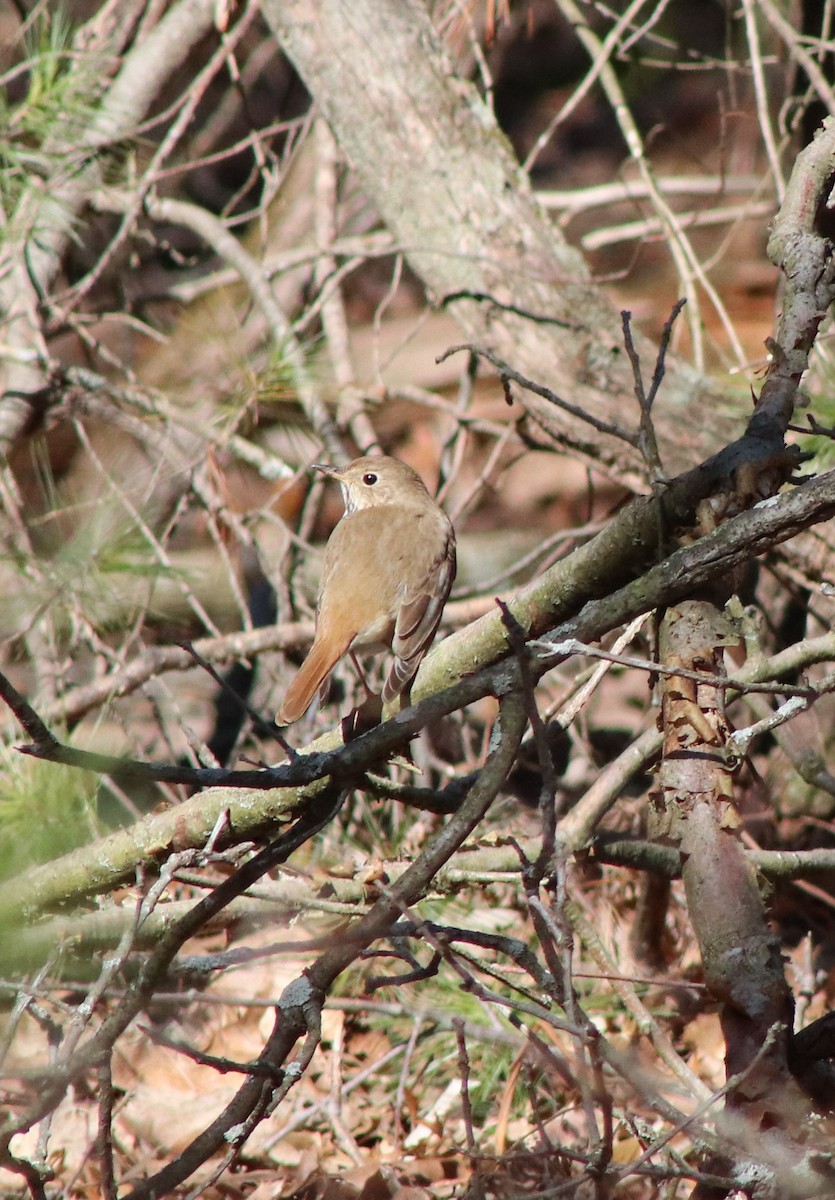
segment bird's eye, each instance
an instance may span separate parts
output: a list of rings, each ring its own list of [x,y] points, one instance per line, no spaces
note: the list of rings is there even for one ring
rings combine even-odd
[[[363,483],[370,486],[374,485],[378,480],[378,475],[372,472],[368,472],[363,475]]]

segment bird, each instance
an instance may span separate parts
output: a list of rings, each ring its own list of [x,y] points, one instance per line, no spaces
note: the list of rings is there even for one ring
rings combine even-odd
[[[340,483],[345,511],[331,534],[325,552],[318,599],[314,641],[307,656],[289,686],[276,717],[278,726],[290,725],[306,713],[340,658],[356,651],[375,653],[390,649],[394,656],[381,692],[384,704],[407,692],[434,637],[456,573],[456,541],[452,523],[411,467],[389,456],[361,456],[344,467],[316,464],[311,467]]]

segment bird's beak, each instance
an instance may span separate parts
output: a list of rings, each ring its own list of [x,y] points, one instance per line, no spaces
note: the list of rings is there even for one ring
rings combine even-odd
[[[310,466],[311,470],[319,472],[328,476],[338,476],[340,473],[340,468],[334,465],[326,464],[319,464],[315,463]]]

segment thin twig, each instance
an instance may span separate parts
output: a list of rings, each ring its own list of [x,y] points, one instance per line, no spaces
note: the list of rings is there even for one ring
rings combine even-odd
[[[458,1064],[462,1113],[468,1157],[472,1174],[470,1182],[470,1188],[476,1200],[484,1200],[485,1192],[481,1177],[474,1126],[472,1105],[470,1093],[470,1065],[463,1025],[463,1021],[457,1018],[453,1022],[458,1049]]]
[[[640,364],[640,358],[632,336],[631,313],[624,309],[621,313],[624,344],[632,367],[635,392],[639,404],[640,422],[637,444],[647,466],[651,483],[654,489],[663,481],[664,475],[652,415],[652,408],[665,373],[665,363],[674,324],[686,301],[681,298],[674,306],[664,326],[657,354],[655,368],[649,391],[646,390]]]
[[[451,346],[434,360],[440,364],[453,354],[463,351],[476,354],[486,359],[500,372],[503,381],[513,381],[523,388],[541,397],[592,427],[598,432],[612,436],[632,446],[637,446],[637,435],[627,432],[617,425],[598,419],[586,410],[565,400],[550,389],[529,379],[513,368],[488,348],[474,345],[470,343],[462,343]]]

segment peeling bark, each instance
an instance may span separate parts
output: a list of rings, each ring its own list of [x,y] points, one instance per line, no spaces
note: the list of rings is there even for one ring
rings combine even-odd
[[[734,804],[734,759],[728,752],[729,728],[720,687],[674,676],[663,682],[661,717],[664,735],[662,762],[653,796],[656,824],[679,849],[688,909],[701,952],[705,985],[719,1003],[729,1082],[727,1108],[739,1122],[737,1137],[764,1159],[777,1159],[784,1174],[780,1187],[792,1194],[815,1194],[816,1188],[798,1193],[793,1178],[804,1158],[802,1125],[808,1116],[808,1102],[791,1073],[789,1055],[794,1005],[785,977],[778,939],[770,930],[755,871],[746,856],[738,831],[740,822]],[[710,601],[687,601],[668,611],[660,625],[660,660],[667,665],[724,677],[724,647],[734,638],[727,619]]]

